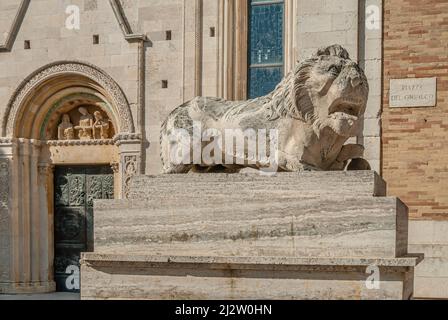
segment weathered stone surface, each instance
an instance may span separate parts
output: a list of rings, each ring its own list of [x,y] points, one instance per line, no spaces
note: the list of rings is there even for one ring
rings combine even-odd
[[[99,201],[95,203],[95,248],[98,253],[115,253],[124,252],[138,254],[240,256],[336,257],[395,257],[405,254],[407,250],[407,209],[398,199],[371,196],[384,193],[384,183],[373,172],[331,173],[311,172],[282,174],[272,177],[264,177],[257,175],[182,175],[135,178],[132,189],[133,200]]]
[[[395,257],[406,252],[408,243],[405,238],[397,238],[396,232],[407,235],[406,208],[402,203],[393,198],[322,198],[318,196],[297,199],[293,197],[280,197],[273,199],[264,193],[264,196],[249,198],[210,197],[196,198],[179,197],[178,201],[169,202],[161,198],[155,200],[126,202],[120,201],[100,202],[95,208],[95,250],[102,253],[130,252],[137,254],[145,253],[178,255],[182,254],[239,255],[311,256],[364,257],[368,255],[372,257]]]
[[[161,156],[164,173],[172,174],[189,172],[193,170],[218,170],[238,171],[246,167],[261,169],[270,167],[271,172],[283,171],[292,172],[308,170],[344,170],[351,159],[363,158],[363,146],[355,144],[345,144],[349,138],[357,136],[361,120],[365,112],[369,91],[367,79],[363,71],[356,62],[351,60],[346,49],[339,45],[331,45],[320,49],[310,58],[302,61],[289,73],[272,92],[265,96],[250,100],[233,102],[217,98],[199,97],[183,104],[173,111],[163,123],[161,131]],[[211,159],[204,159],[204,154],[209,155],[213,153]],[[242,145],[241,150],[237,151],[238,142]],[[260,149],[266,151],[261,155],[257,153]],[[250,141],[244,148],[245,140]],[[276,160],[274,154],[278,155]]]
[[[206,299],[355,299],[409,299],[412,295],[412,275],[413,269],[420,259],[416,258],[390,259],[320,259],[256,258],[202,257],[168,257],[84,254],[81,262],[82,286],[81,295],[83,300],[96,299],[183,299],[187,300]],[[366,285],[367,276],[366,268],[373,265],[378,266],[381,275],[380,290],[369,290]]]
[[[409,252],[419,252],[424,253],[425,257],[424,261],[415,269],[415,297],[426,299],[445,299],[448,295],[448,222],[444,221],[435,221],[422,220],[418,221],[410,221],[409,238]]]
[[[82,258],[82,299],[407,299],[412,296],[414,268],[423,258],[407,256],[408,222],[407,207],[396,198],[374,197],[385,193],[384,182],[373,172],[306,172],[281,174],[271,177],[247,174],[205,174],[173,175],[134,178],[131,189],[131,199],[118,201],[99,201],[95,203],[95,253],[84,254]],[[369,290],[366,281],[371,274],[370,267],[379,268],[380,290]]]
[[[341,197],[346,196],[386,196],[386,184],[376,172],[370,171],[360,171],[358,172],[312,172],[280,173],[274,176],[263,176],[259,174],[213,174],[213,176],[201,174],[145,176],[136,176],[131,180],[130,198],[137,200],[156,198],[160,196],[176,198],[180,196],[195,197],[201,197],[205,195],[216,195],[250,198],[267,193],[272,197],[276,195],[280,197],[284,196],[301,197],[307,195],[320,195],[324,196],[337,195]]]

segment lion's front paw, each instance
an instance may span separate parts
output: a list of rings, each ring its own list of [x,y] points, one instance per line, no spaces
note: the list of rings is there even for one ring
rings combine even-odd
[[[301,160],[297,158],[284,156],[285,157],[281,157],[280,163],[279,167],[285,171],[290,172],[311,171],[320,171],[322,170],[311,165],[305,163],[301,161]]]
[[[343,146],[337,158],[337,162],[339,162],[343,163],[352,159],[361,158],[363,157],[364,151],[365,150],[364,146],[363,146],[359,144],[348,144]]]

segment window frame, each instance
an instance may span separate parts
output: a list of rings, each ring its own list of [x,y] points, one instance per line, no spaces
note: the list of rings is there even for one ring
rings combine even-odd
[[[249,0],[219,0],[219,33],[220,39],[219,43],[218,58],[219,73],[218,78],[218,95],[229,100],[246,100],[248,95],[248,54]],[[298,8],[299,4],[297,0],[284,0],[284,51],[283,64],[284,62],[284,75],[288,73],[294,66],[297,60],[298,54],[297,46],[298,38]]]
[[[282,0],[260,1],[255,0],[255,5],[251,0],[247,0],[247,47],[246,52],[247,50],[246,83],[246,94],[245,99],[249,98],[250,84],[250,79],[249,77],[251,69],[260,68],[281,68],[282,78],[284,77],[287,72],[286,68],[286,19],[287,15],[286,10],[286,4],[287,0]],[[250,26],[251,12],[252,6],[263,6],[274,5],[277,4],[283,4],[282,34],[282,51],[283,49],[282,62],[280,63],[273,63],[252,65],[249,63],[251,54],[249,41],[250,43]]]

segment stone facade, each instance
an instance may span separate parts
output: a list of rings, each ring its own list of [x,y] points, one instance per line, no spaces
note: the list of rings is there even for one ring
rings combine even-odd
[[[197,96],[221,97],[233,101],[247,98],[247,29],[248,19],[247,0],[167,0],[163,1],[97,0],[2,0],[0,4],[0,180],[0,292],[34,292],[54,290],[53,275],[53,169],[62,165],[105,165],[113,167],[116,198],[129,196],[131,177],[139,173],[156,174],[161,173],[159,138],[160,124],[176,106]],[[319,47],[338,43],[344,46],[365,71],[370,87],[369,99],[362,127],[357,137],[348,143],[364,144],[366,158],[374,169],[382,174],[389,186],[389,195],[400,197],[410,208],[410,218],[423,220],[424,231],[444,230],[443,222],[436,226],[438,220],[445,220],[448,199],[445,193],[445,110],[447,97],[446,60],[446,3],[442,1],[368,0],[285,0],[285,72],[293,69],[297,61],[306,58]],[[111,121],[114,136],[107,139],[87,140],[55,139],[48,136],[57,132],[62,113],[71,103],[92,105]],[[409,77],[437,77],[438,106],[428,109],[389,109],[389,80]],[[444,283],[446,264],[436,262],[447,257],[445,238],[426,238],[417,228],[410,228],[412,243],[431,257],[417,272],[417,286],[428,277],[427,270],[435,270],[439,281],[433,279],[415,292],[430,296],[426,290],[436,283]],[[80,28],[68,28],[67,23],[75,23],[73,5],[79,8]],[[437,251],[431,246],[438,241]]]

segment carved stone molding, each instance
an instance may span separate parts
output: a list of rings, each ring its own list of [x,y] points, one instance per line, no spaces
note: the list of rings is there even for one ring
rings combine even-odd
[[[112,171],[113,169],[114,174],[118,174],[119,173],[119,169],[120,165],[118,162],[113,162],[110,164]]]
[[[32,93],[38,86],[54,76],[64,74],[78,74],[86,77],[98,83],[111,97],[116,108],[118,118],[119,132],[131,133],[135,131],[132,115],[129,104],[123,92],[117,83],[103,71],[95,66],[87,63],[74,61],[59,61],[43,67],[39,69],[24,80],[20,85],[13,95],[7,106],[5,114],[2,123],[2,137],[12,137],[18,114],[22,111],[23,103]]]
[[[0,159],[0,209],[8,209],[9,207],[9,197],[10,189],[9,191],[10,179],[10,159]]]
[[[42,146],[42,144],[43,144],[41,140],[32,139],[16,138],[0,138],[0,147],[10,147],[14,145],[28,145],[33,146],[38,148]]]
[[[14,139],[10,138],[0,138],[0,145],[11,145],[14,141]]]
[[[95,146],[114,145],[116,142],[112,139],[99,139],[97,140],[55,140],[47,141],[47,145],[50,146],[61,147],[66,146],[64,147],[71,146]]]
[[[113,140],[116,145],[119,146],[125,143],[141,143],[142,139],[142,135],[140,134],[135,133],[127,134],[120,133],[115,136]]]
[[[131,178],[139,174],[139,156],[137,155],[125,155],[124,154],[122,163],[123,165],[123,192],[122,194],[125,199],[129,198],[130,190],[130,186]]]

